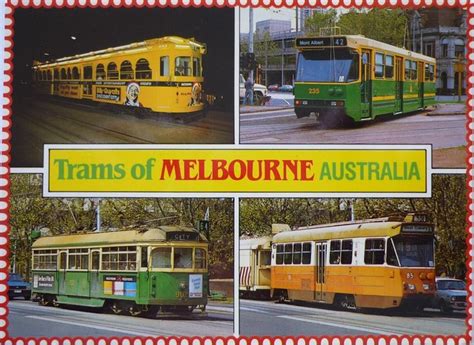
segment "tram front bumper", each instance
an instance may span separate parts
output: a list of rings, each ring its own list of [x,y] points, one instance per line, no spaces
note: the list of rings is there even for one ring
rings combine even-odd
[[[318,117],[322,115],[330,114],[341,115],[345,115],[345,102],[341,100],[295,100],[294,106],[297,118],[305,117],[309,116],[313,113]]]

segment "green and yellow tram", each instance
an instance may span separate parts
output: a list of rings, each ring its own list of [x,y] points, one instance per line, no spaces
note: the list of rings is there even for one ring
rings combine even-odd
[[[298,51],[296,80],[294,85],[295,105],[295,112],[298,118],[316,115],[321,122],[331,127],[357,122],[371,120],[381,115],[399,115],[419,110],[435,103],[435,59],[355,34],[345,36],[328,36],[296,39],[296,47]]]
[[[193,228],[177,226],[161,226],[153,228],[42,237],[33,242],[32,257],[33,296],[43,305],[77,305],[101,308],[105,307],[118,314],[125,312],[135,316],[144,313],[154,316],[158,313],[191,313],[196,307],[204,311],[207,303],[208,289],[208,241],[203,235]]]
[[[136,114],[152,113],[183,118],[202,114],[205,107],[205,97],[203,93],[203,77],[202,58],[206,51],[206,45],[193,40],[175,36],[168,36],[58,59],[54,61],[33,64],[33,89],[37,94],[57,96],[78,100],[105,103],[111,106],[130,107]]]

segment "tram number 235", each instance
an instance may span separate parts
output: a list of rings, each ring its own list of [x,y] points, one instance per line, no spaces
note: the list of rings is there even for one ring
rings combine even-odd
[[[320,89],[318,88],[309,88],[308,91],[309,94],[318,94],[320,93]]]

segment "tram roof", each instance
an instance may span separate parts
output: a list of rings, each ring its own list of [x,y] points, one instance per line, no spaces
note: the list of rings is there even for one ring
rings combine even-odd
[[[96,51],[92,51],[87,53],[79,54],[72,56],[60,58],[50,62],[36,64],[33,68],[48,68],[67,64],[91,61],[95,59],[106,58],[119,54],[129,54],[149,51],[160,45],[166,44],[170,44],[176,47],[180,46],[186,48],[193,47],[199,50],[204,54],[206,50],[206,45],[198,42],[191,38],[185,38],[177,36],[166,36],[164,37],[151,39],[120,46],[108,48]]]
[[[273,243],[281,243],[297,241],[306,241],[325,240],[351,238],[362,237],[371,237],[394,236],[400,233],[401,229],[402,221],[395,221],[389,219],[385,220],[381,220],[365,222],[344,223],[336,224],[330,224],[322,226],[307,227],[298,229],[291,231],[286,231],[276,234],[273,238]]]
[[[240,242],[240,250],[248,250],[261,248],[262,249],[270,249],[271,247],[272,236],[265,236],[265,237],[247,238],[241,239]]]
[[[144,229],[138,228],[130,230],[126,230],[103,232],[97,232],[66,235],[49,236],[41,237],[33,243],[32,248],[50,248],[73,247],[95,246],[102,245],[121,245],[137,243],[144,243],[163,242],[167,241],[167,233],[198,234],[199,242],[207,242],[207,239],[194,228],[179,226],[161,226],[156,228],[148,228]]]
[[[362,35],[338,35],[338,37],[347,37],[347,46],[357,48],[361,46],[364,47],[386,51],[398,55],[405,57],[409,57],[414,59],[427,61],[427,62],[435,64],[436,59],[419,53],[414,52],[392,45],[383,42],[368,38]]]

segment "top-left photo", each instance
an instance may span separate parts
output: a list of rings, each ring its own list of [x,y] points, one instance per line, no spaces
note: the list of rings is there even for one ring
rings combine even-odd
[[[225,144],[234,143],[234,10],[198,8],[134,9],[64,9],[16,9],[14,13],[12,118],[11,136],[11,166],[15,168],[41,167],[43,163],[43,144]]]

